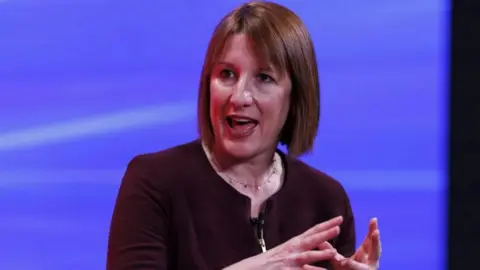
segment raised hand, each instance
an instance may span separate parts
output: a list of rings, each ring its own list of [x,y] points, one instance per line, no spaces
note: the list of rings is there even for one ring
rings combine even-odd
[[[264,270],[277,269],[281,270],[286,269],[292,270],[297,269],[324,269],[308,265],[321,261],[327,261],[332,260],[337,253],[335,249],[325,241],[327,241],[338,236],[340,232],[340,226],[343,221],[343,217],[337,217],[314,226],[303,233],[272,249],[266,252],[253,257],[248,258],[242,261],[224,269],[224,270],[249,269],[255,270],[260,269]]]
[[[361,245],[357,250],[354,255],[350,258],[345,258],[338,253],[333,261],[333,265],[335,270],[375,270],[379,268],[379,263],[381,252],[381,247],[380,234],[378,226],[378,222],[376,218],[370,220],[368,233]]]

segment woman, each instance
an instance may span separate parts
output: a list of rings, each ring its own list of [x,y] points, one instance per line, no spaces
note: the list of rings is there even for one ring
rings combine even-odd
[[[198,104],[198,120],[200,139],[156,153],[137,156],[130,162],[120,188],[112,220],[108,252],[107,268],[112,270],[129,269],[332,269],[377,269],[380,253],[380,240],[376,221],[372,219],[369,232],[360,248],[355,252],[355,232],[353,216],[347,194],[338,182],[295,158],[311,150],[316,136],[319,118],[319,87],[316,59],[311,38],[300,19],[288,9],[277,4],[266,2],[251,2],[236,9],[226,16],[216,28],[208,48],[201,77]],[[276,149],[279,143],[287,145],[288,155]]]

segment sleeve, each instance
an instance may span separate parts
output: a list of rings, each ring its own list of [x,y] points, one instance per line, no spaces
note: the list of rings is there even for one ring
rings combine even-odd
[[[129,270],[133,269],[152,270],[160,270],[167,269],[167,248],[168,226],[169,222],[168,213],[167,197],[157,183],[154,186],[154,175],[150,174],[151,169],[148,165],[147,158],[143,158],[139,156],[133,159],[129,164],[122,180],[117,197],[112,217],[109,236],[107,258],[107,270]]]
[[[343,189],[344,197],[343,203],[344,207],[344,221],[340,229],[340,234],[337,239],[335,247],[339,253],[346,257],[351,257],[355,253],[356,247],[356,237],[355,224],[354,217],[350,201],[347,194]]]

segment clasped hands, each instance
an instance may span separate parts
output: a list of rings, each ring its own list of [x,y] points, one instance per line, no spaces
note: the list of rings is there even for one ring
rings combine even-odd
[[[371,220],[369,226],[369,231],[363,242],[352,257],[346,258],[335,250],[327,241],[336,237],[340,234],[340,226],[343,221],[343,217],[337,217],[314,226],[303,233],[272,249],[266,252],[244,260],[227,268],[224,270],[250,269],[260,269],[264,270],[277,269],[286,269],[325,270],[324,268],[313,266],[316,262],[325,261],[331,261],[334,270],[374,270],[378,269],[381,250],[380,235],[376,218]]]

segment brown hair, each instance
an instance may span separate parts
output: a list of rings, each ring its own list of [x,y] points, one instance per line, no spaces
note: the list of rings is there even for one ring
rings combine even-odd
[[[272,63],[278,70],[287,72],[290,77],[292,85],[290,109],[285,123],[280,135],[279,142],[287,146],[289,156],[298,156],[310,151],[313,147],[318,128],[320,106],[319,101],[319,83],[316,56],[310,35],[300,18],[287,8],[271,2],[258,2],[254,1],[242,5],[225,16],[216,27],[208,47],[201,75],[198,103],[198,126],[201,138],[210,148],[214,141],[213,129],[210,118],[210,78],[213,66],[221,55],[227,39],[235,34],[246,34],[253,41],[253,45],[257,55],[263,57],[267,63]]]

